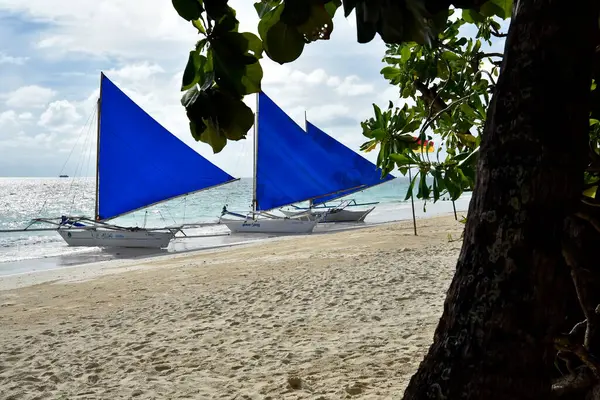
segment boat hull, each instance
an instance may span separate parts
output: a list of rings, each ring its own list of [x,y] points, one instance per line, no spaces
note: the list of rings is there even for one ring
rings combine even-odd
[[[312,210],[308,213],[305,211],[292,211],[280,210],[283,214],[292,219],[297,217],[300,218],[305,218],[307,217],[311,220],[318,220],[322,223],[327,222],[363,222],[366,217],[375,207],[373,207],[367,210],[353,211],[344,209],[338,210],[330,210],[325,216],[326,210],[322,211]],[[322,219],[318,219],[322,217]]]
[[[118,230],[92,229],[59,229],[58,232],[69,246],[82,247],[116,247],[139,248],[166,248],[174,235],[170,232],[149,231],[141,230],[134,231]]]
[[[309,233],[313,231],[318,221],[288,219],[279,219],[237,220],[229,220],[221,219],[221,223],[225,224],[232,233],[259,233],[298,234]]]

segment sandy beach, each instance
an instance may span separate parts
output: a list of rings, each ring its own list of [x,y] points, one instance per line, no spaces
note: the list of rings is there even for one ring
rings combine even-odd
[[[462,242],[457,240],[464,226],[448,216],[419,220],[419,237],[414,237],[410,221],[320,235],[292,237],[234,247],[156,257],[144,260],[117,260],[23,276],[0,278],[0,399],[344,399],[398,399],[431,343]]]

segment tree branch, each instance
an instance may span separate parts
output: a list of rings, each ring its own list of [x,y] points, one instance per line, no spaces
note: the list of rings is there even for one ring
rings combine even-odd
[[[482,53],[481,57],[496,57],[503,58],[504,56],[504,54],[502,53]]]
[[[458,99],[454,101],[441,110],[432,117],[427,120],[421,129],[421,134],[443,113],[450,110],[453,107],[474,95],[474,93],[471,93]]]
[[[496,85],[496,81],[494,79],[492,75],[489,71],[485,70],[480,70],[480,72],[482,72],[486,74],[487,74],[487,75],[491,81],[494,86]]]
[[[559,397],[564,396],[571,395],[575,392],[581,392],[593,387],[594,381],[589,372],[584,368],[578,368],[575,373],[564,376],[554,381],[552,385],[552,390],[555,395]]]

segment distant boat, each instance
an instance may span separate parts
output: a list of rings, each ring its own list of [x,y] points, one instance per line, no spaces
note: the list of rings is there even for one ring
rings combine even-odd
[[[58,176],[61,178],[68,178],[69,176],[65,174],[62,174]]]

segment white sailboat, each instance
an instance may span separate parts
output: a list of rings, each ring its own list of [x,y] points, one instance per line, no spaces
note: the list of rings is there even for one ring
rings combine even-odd
[[[324,223],[327,222],[364,222],[365,218],[375,209],[374,205],[379,203],[369,203],[361,204],[357,203],[355,199],[341,201],[338,205],[329,205],[325,204],[321,206],[313,206],[312,200],[308,208],[303,208],[292,205],[294,210],[279,209],[286,216],[290,218],[306,218],[317,220],[317,219]],[[372,206],[366,209],[356,210],[349,210],[346,208],[353,206]]]
[[[333,194],[325,192],[309,200],[309,207],[302,207],[292,204],[289,209],[280,208],[280,212],[291,218],[301,218],[318,219],[322,222],[363,222],[368,215],[374,210],[378,202],[359,203],[354,199],[345,199],[336,204],[327,204],[333,201],[363,190],[385,183],[396,178],[390,174],[381,177],[381,169],[371,162],[320,129],[306,119],[305,112],[305,128],[308,138],[322,147],[328,154],[327,160],[321,161],[321,167],[330,171],[335,171],[336,178],[345,186],[345,190]]]
[[[184,225],[155,228],[125,227],[107,222],[112,219],[178,197],[220,186],[237,180],[204,158],[163,127],[134,102],[103,74],[101,74],[100,95],[98,101],[97,152],[94,218],[78,216],[63,216],[59,218],[36,218],[23,231],[56,230],[69,246],[105,247],[165,248]],[[55,228],[35,228],[33,224],[50,224]]]
[[[256,118],[254,130],[254,154],[252,210],[249,214],[225,210],[219,221],[226,225],[231,232],[250,233],[311,233],[318,223],[328,216],[328,210],[315,216],[311,210],[295,213],[292,218],[285,216],[278,216],[268,211],[327,195],[333,195],[363,185],[355,180],[340,180],[336,170],[329,169],[323,164],[328,158],[327,150],[309,138],[306,132],[299,126],[264,93],[260,92],[257,96]]]

